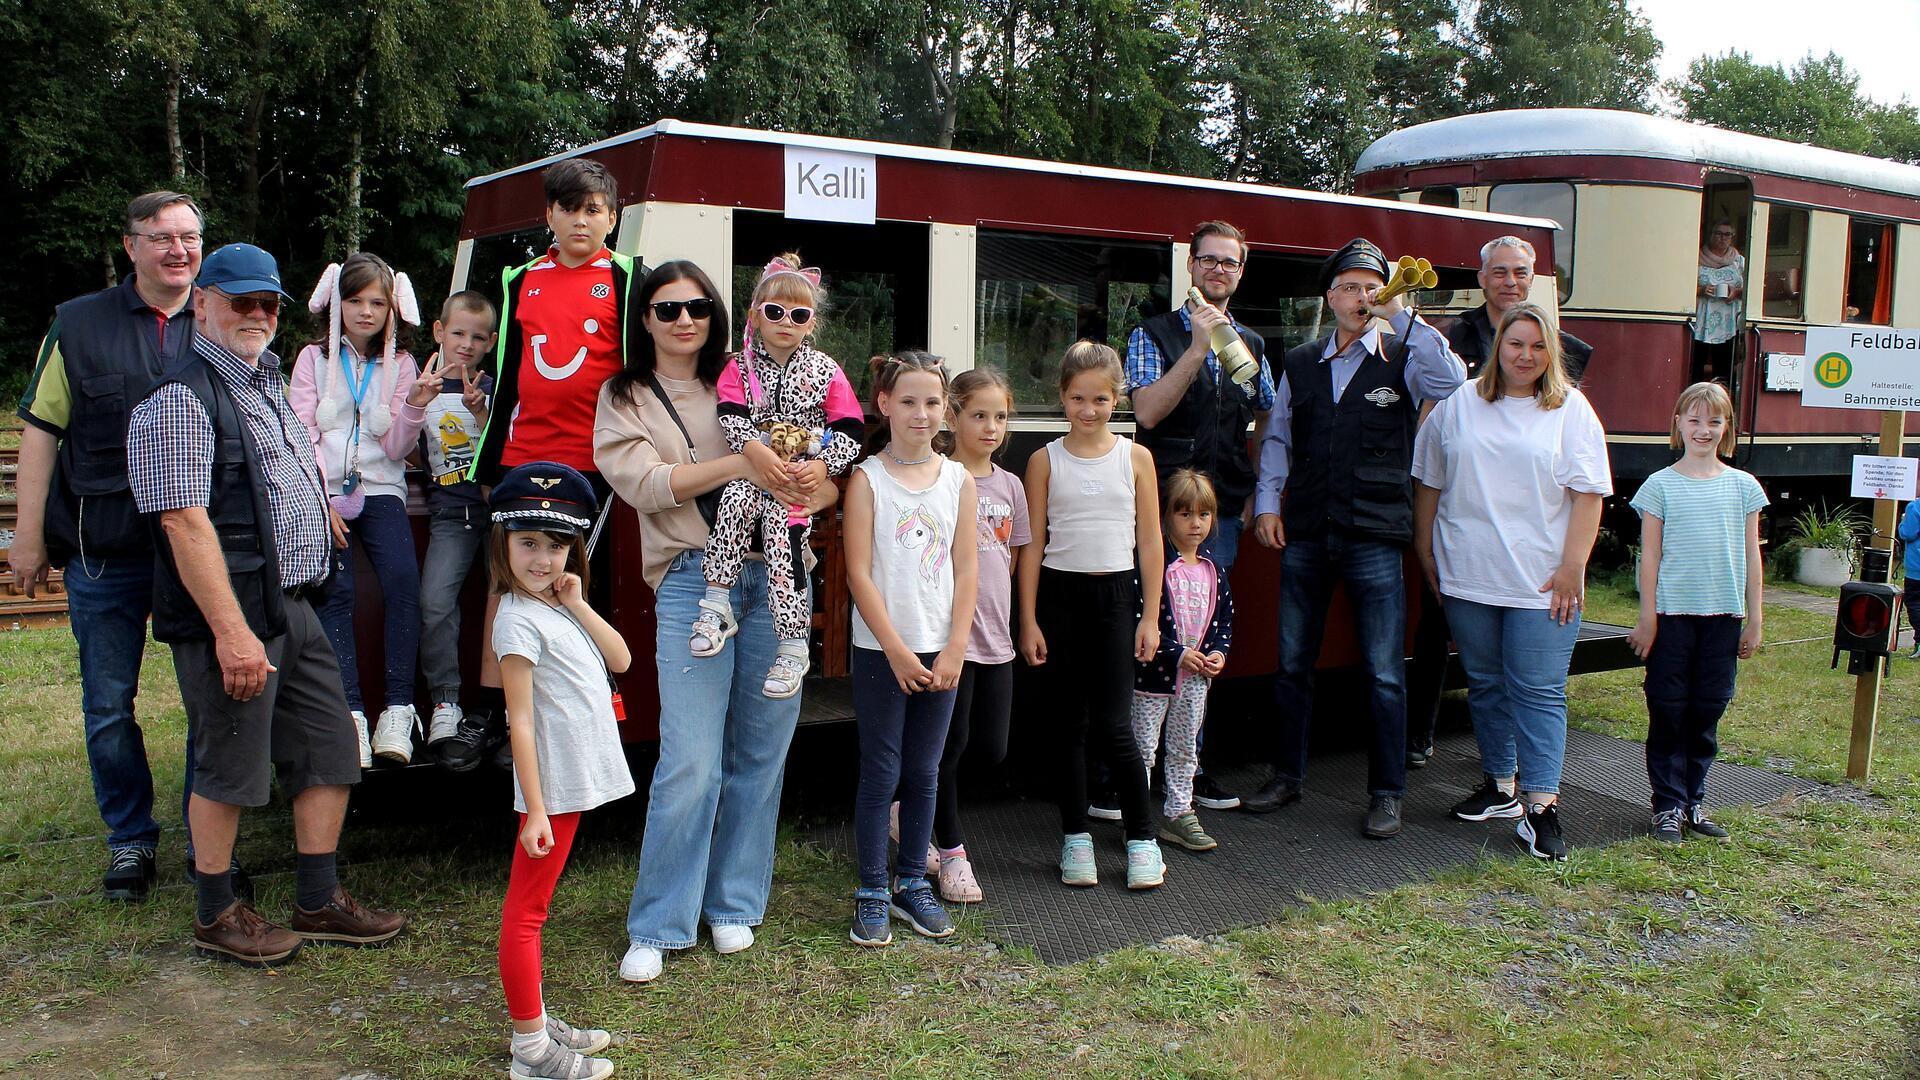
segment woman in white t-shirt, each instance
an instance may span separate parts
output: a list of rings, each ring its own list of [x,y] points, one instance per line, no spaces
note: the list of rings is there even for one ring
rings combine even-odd
[[[1495,333],[1498,362],[1486,365],[1473,385],[1441,402],[1419,432],[1415,447],[1416,509],[1415,546],[1424,570],[1441,601],[1469,684],[1469,702],[1486,778],[1481,788],[1452,810],[1461,820],[1521,819],[1516,831],[1533,856],[1556,861],[1567,857],[1557,806],[1566,735],[1565,681],[1580,621],[1586,563],[1596,536],[1603,499],[1612,489],[1604,431],[1589,402],[1564,374],[1556,320],[1538,305],[1525,302],[1507,311]]]

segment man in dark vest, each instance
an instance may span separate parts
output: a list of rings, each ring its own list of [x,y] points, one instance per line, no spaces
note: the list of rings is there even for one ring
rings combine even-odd
[[[234,243],[209,254],[198,276],[194,302],[196,333],[191,352],[175,360],[132,414],[126,440],[126,468],[136,505],[156,532],[154,636],[172,646],[178,683],[193,732],[195,765],[189,808],[198,872],[194,946],[208,955],[257,967],[285,963],[307,939],[367,945],[387,942],[403,930],[406,918],[359,905],[338,883],[334,858],[351,785],[359,779],[357,735],[345,702],[338,664],[311,602],[327,578],[331,537],[324,490],[306,430],[288,403],[271,343],[284,294],[275,260],[256,246]],[[288,930],[269,923],[234,893],[226,873],[242,808],[266,805],[276,770],[291,802],[297,852],[294,909]]]
[[[1282,550],[1278,671],[1274,682],[1280,729],[1272,778],[1243,808],[1270,812],[1301,797],[1314,701],[1314,674],[1334,583],[1344,580],[1369,688],[1369,804],[1364,834],[1381,840],[1399,834],[1405,782],[1404,553],[1412,534],[1411,457],[1421,405],[1449,395],[1464,382],[1465,370],[1440,333],[1406,309],[1397,297],[1381,304],[1374,297],[1386,280],[1389,265],[1379,247],[1357,238],[1326,259],[1319,280],[1337,327],[1330,336],[1289,350],[1283,361],[1276,406],[1262,441],[1254,534],[1262,544]],[[1376,316],[1388,320],[1390,335],[1374,327]]]
[[[1222,220],[1198,224],[1190,240],[1188,275],[1207,301],[1205,305],[1177,304],[1173,311],[1146,319],[1130,336],[1125,370],[1140,444],[1151,452],[1162,487],[1177,469],[1193,468],[1209,476],[1219,501],[1214,532],[1199,550],[1225,573],[1233,569],[1256,477],[1247,449],[1249,425],[1258,440],[1274,401],[1274,388],[1261,335],[1235,322],[1227,309],[1244,276],[1248,251],[1243,232]],[[1256,376],[1244,386],[1227,377],[1209,343],[1213,329],[1223,324],[1237,332],[1259,366]],[[1194,780],[1194,802],[1210,809],[1234,809],[1241,801],[1211,778],[1204,764]]]
[[[1494,334],[1507,310],[1528,299],[1533,284],[1536,253],[1530,242],[1507,234],[1489,241],[1481,250],[1482,265],[1477,277],[1486,302],[1465,312],[1450,325],[1447,336],[1451,347],[1466,366],[1469,379],[1476,378],[1487,360],[1495,355]],[[1425,767],[1433,754],[1435,733],[1450,653],[1449,631],[1440,601],[1423,582],[1413,661],[1408,670],[1408,733],[1407,764],[1415,769]],[[1591,346],[1563,330],[1560,334],[1563,360],[1568,378],[1578,384],[1591,359]]]
[[[50,567],[63,568],[70,623],[79,651],[85,741],[97,806],[108,833],[109,862],[102,889],[109,900],[145,901],[154,880],[159,827],[153,816],[153,779],[134,705],[151,607],[153,553],[150,533],[136,512],[126,483],[125,443],[129,412],[168,362],[186,353],[193,333],[192,284],[201,262],[202,215],[189,195],[157,190],[129,203],[122,243],[134,271],[116,286],[61,304],[40,349],[18,412],[24,422],[17,479],[18,520],[9,558],[15,585],[31,597],[46,585]]]

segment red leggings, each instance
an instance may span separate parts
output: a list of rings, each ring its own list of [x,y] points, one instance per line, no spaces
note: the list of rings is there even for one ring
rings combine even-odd
[[[581,816],[579,812],[551,815],[549,819],[554,843],[547,856],[537,859],[530,857],[516,839],[507,893],[504,901],[498,951],[499,970],[511,1018],[518,1021],[537,1020],[544,1010],[541,989],[541,932],[558,879],[564,869]],[[523,829],[526,816],[519,817]]]

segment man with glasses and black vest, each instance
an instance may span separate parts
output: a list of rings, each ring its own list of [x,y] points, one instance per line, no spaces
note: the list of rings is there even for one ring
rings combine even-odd
[[[339,886],[334,859],[350,786],[360,778],[357,737],[343,694],[338,662],[311,604],[328,575],[331,536],[324,490],[306,430],[287,402],[277,356],[269,351],[284,294],[274,258],[253,245],[231,244],[206,257],[194,297],[196,332],[191,351],[172,362],[132,414],[125,461],[134,499],[156,532],[154,636],[170,644],[197,755],[189,811],[198,871],[194,943],[203,954],[252,966],[283,964],[308,940],[367,945],[388,942],[404,929],[406,917],[364,907]],[[242,808],[266,805],[276,772],[291,801],[297,852],[294,909],[288,930],[269,923],[233,892],[226,874]]]
[[[50,567],[63,568],[70,626],[78,644],[85,740],[98,810],[108,831],[109,863],[102,890],[109,900],[144,902],[154,881],[159,827],[154,817],[152,775],[134,705],[151,607],[153,552],[151,536],[135,509],[126,481],[125,450],[129,411],[167,364],[188,352],[193,332],[192,284],[201,262],[203,216],[190,196],[169,190],[140,195],[128,204],[122,246],[134,270],[117,285],[61,304],[38,353],[18,414],[24,420],[17,477],[18,523],[8,558],[15,585],[31,597],[47,585]]]
[[[1140,444],[1152,454],[1163,492],[1168,478],[1182,467],[1206,473],[1220,500],[1214,532],[1198,550],[1225,574],[1232,570],[1255,484],[1255,472],[1247,448],[1249,426],[1257,441],[1274,402],[1274,384],[1264,356],[1264,338],[1235,321],[1228,308],[1244,277],[1248,248],[1241,229],[1218,220],[1199,223],[1191,236],[1188,272],[1207,303],[1181,302],[1173,311],[1148,318],[1130,334],[1125,372]],[[1214,328],[1229,325],[1240,337],[1258,366],[1256,376],[1243,385],[1228,377],[1209,342]],[[1204,764],[1194,780],[1194,802],[1210,809],[1230,809],[1241,805],[1238,797],[1224,790],[1206,773]]]
[[[1263,545],[1282,550],[1278,670],[1274,682],[1280,729],[1271,781],[1242,804],[1247,811],[1268,812],[1301,798],[1314,702],[1314,676],[1334,581],[1345,582],[1369,694],[1369,805],[1362,832],[1372,839],[1399,835],[1406,774],[1405,621],[1404,553],[1412,537],[1411,458],[1421,405],[1446,398],[1465,381],[1465,369],[1439,332],[1408,310],[1397,297],[1381,304],[1375,297],[1388,278],[1388,262],[1376,244],[1355,238],[1323,262],[1320,284],[1336,324],[1335,333],[1286,353],[1274,413],[1262,439],[1254,535]],[[1387,320],[1391,334],[1374,326],[1376,317]]]

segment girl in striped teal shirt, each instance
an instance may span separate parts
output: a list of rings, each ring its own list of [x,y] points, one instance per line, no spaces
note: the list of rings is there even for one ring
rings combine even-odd
[[[1642,518],[1639,621],[1627,640],[1646,665],[1645,691],[1650,719],[1646,748],[1655,838],[1678,843],[1689,833],[1724,840],[1728,832],[1709,818],[1703,805],[1705,778],[1717,752],[1717,725],[1735,692],[1736,662],[1756,655],[1761,645],[1762,609],[1758,518],[1768,501],[1756,478],[1721,461],[1734,452],[1736,432],[1731,398],[1722,384],[1704,381],[1685,388],[1676,403],[1670,442],[1685,453],[1679,461],[1647,478],[1631,502]]]

